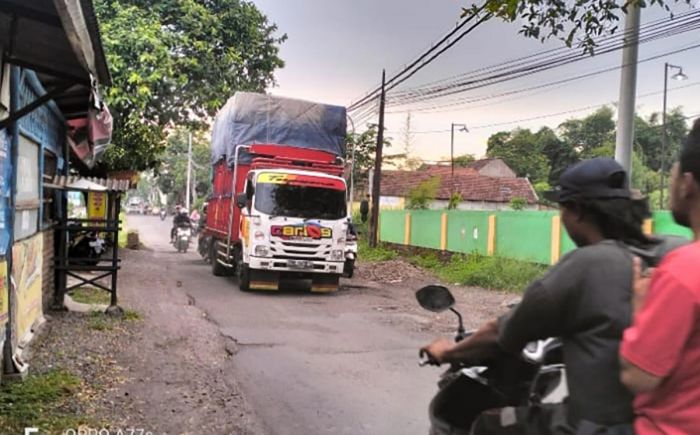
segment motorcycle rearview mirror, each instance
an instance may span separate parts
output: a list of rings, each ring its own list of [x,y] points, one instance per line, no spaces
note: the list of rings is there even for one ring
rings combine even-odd
[[[456,341],[462,341],[466,336],[466,332],[464,327],[462,315],[454,308],[455,302],[454,297],[447,287],[436,285],[430,285],[419,289],[416,293],[416,298],[421,306],[425,309],[433,312],[440,313],[449,310],[453,312],[458,318],[459,323],[457,332]]]
[[[416,298],[421,307],[429,311],[438,313],[443,312],[453,307],[455,303],[455,299],[451,293],[446,287],[435,285],[430,285],[419,289],[416,293]]]

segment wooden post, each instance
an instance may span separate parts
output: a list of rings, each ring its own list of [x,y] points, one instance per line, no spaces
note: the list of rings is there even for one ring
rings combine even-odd
[[[495,253],[496,243],[496,215],[490,215],[488,218],[488,231],[487,254],[489,256],[493,256]]]
[[[559,261],[561,253],[561,217],[558,215],[552,217],[551,226],[551,265],[555,264]]]

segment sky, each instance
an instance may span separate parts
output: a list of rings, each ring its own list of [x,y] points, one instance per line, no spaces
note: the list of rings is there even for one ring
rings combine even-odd
[[[435,1],[397,0],[252,0],[289,39],[281,46],[280,55],[287,65],[276,73],[277,86],[269,90],[272,94],[346,106],[380,84],[382,68],[389,76],[414,59],[454,27],[467,0],[439,0]],[[455,155],[470,153],[480,158],[486,151],[486,141],[491,134],[520,127],[536,130],[544,126],[555,128],[567,119],[584,117],[603,104],[612,105],[618,99],[620,70],[610,72],[545,90],[452,108],[417,111],[415,107],[394,107],[387,110],[387,131],[394,145],[385,152],[392,154],[403,152],[407,110],[411,110],[411,154],[426,160],[449,160],[451,123],[466,124],[469,131],[455,133]],[[558,39],[541,43],[518,34],[519,24],[492,20],[481,26],[397,89],[406,89],[530,54],[564,46]],[[700,48],[673,54],[665,53],[700,43],[700,31],[691,32],[640,45],[639,59],[662,55],[659,59],[640,63],[637,87],[637,112],[644,117],[662,110],[664,62],[682,66],[688,80],[681,82],[669,81],[668,104],[670,108],[681,106],[686,115],[700,114]],[[461,94],[456,97],[473,98],[523,88],[621,64],[621,51],[616,51],[528,77]],[[662,18],[668,15],[657,7],[644,9],[641,23]],[[674,6],[676,12],[688,11],[689,6]]]

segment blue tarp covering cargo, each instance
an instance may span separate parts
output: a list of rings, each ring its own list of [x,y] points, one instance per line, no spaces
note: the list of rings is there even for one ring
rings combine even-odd
[[[238,92],[229,100],[217,115],[213,128],[211,145],[212,163],[216,163],[225,158],[230,166],[234,164],[236,147],[240,145],[249,145],[257,143],[272,144],[280,144],[332,152],[341,157],[345,158],[346,122],[346,109],[343,107],[254,93]],[[242,152],[240,158],[244,163],[250,158]]]

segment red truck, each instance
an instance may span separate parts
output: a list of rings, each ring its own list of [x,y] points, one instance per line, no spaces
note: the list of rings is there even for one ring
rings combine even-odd
[[[343,177],[345,148],[345,108],[252,93],[237,93],[220,112],[214,126],[212,138],[213,191],[208,203],[204,237],[209,238],[209,255],[214,275],[238,274],[240,290],[277,290],[281,279],[311,279],[312,291],[332,291],[337,289],[344,267],[348,222],[346,183]]]

